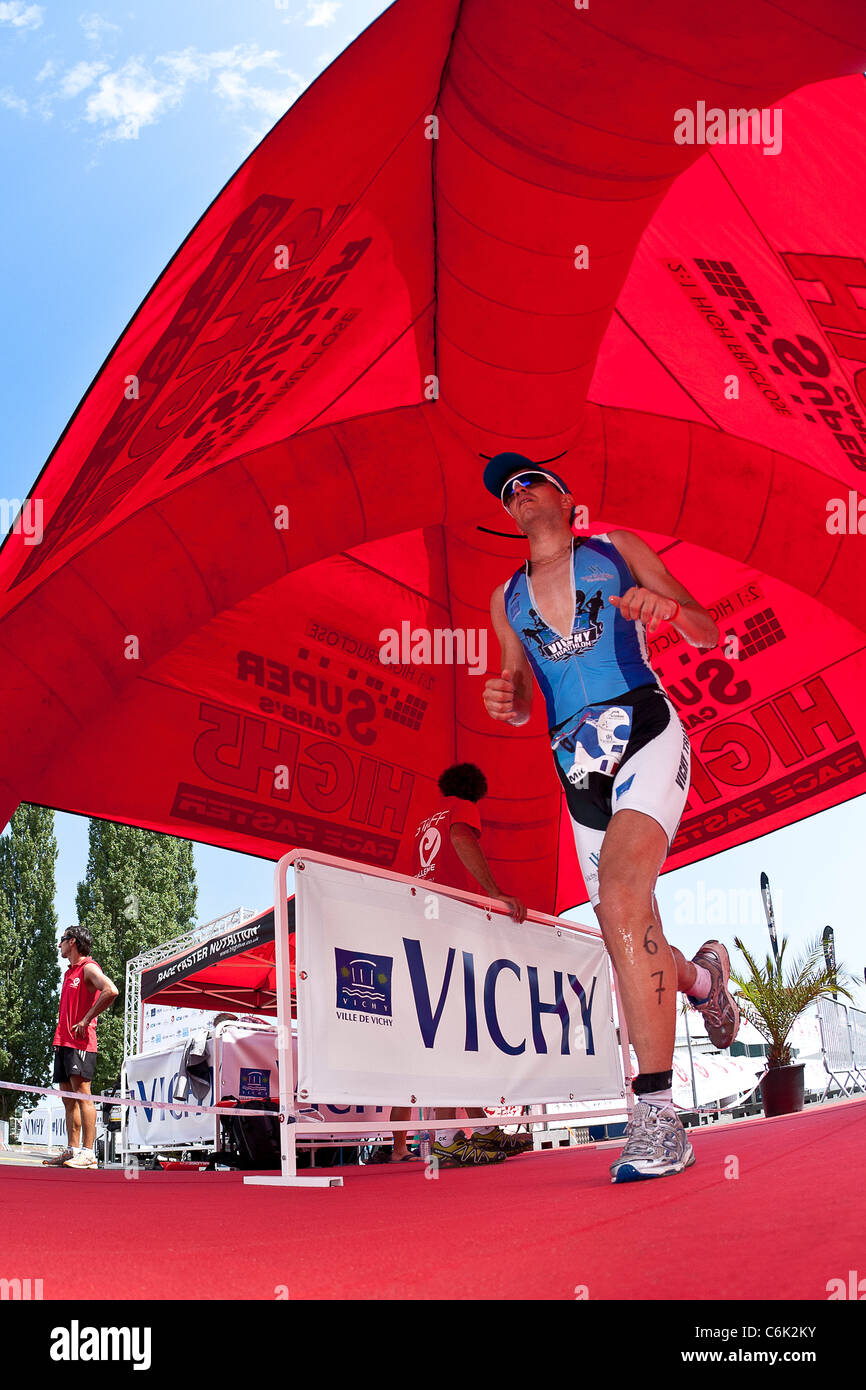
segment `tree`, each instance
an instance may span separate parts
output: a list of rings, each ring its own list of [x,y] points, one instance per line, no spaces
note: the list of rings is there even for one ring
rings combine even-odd
[[[58,1005],[59,975],[57,944],[57,915],[54,908],[57,845],[52,810],[23,803],[13,815],[8,833],[0,837],[0,1079],[31,1085],[48,1085]],[[0,1090],[0,1116],[6,1118],[23,1105],[29,1109],[35,1098]]]
[[[85,879],[77,886],[76,907],[79,922],[92,932],[94,958],[121,993],[114,1006],[98,1017],[99,1056],[92,1090],[98,1092],[117,1081],[122,1063],[124,993],[127,961],[147,949],[195,926],[197,897],[192,843],[171,836],[95,819],[90,822],[89,855]]]

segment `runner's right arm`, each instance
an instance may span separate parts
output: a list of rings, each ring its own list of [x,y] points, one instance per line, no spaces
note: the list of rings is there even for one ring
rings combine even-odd
[[[500,585],[493,593],[491,601],[491,618],[493,627],[500,645],[501,657],[501,677],[487,680],[483,694],[485,706],[491,718],[515,725],[525,724],[529,719],[533,692],[533,678],[522,644],[507,620],[504,601],[504,585]]]

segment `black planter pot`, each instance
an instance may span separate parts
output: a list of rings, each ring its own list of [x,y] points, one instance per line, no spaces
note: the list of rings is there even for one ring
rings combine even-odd
[[[800,1112],[804,1106],[804,1077],[805,1063],[799,1063],[769,1070],[761,1081],[761,1092],[765,1116],[769,1117]]]

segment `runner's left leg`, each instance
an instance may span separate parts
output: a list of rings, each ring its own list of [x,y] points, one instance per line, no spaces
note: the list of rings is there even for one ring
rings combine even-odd
[[[668,852],[668,838],[662,826],[645,812],[623,809],[613,816],[604,835],[599,861],[599,902],[596,909],[606,946],[616,971],[618,987],[632,1043],[636,1052],[641,1072],[665,1072],[671,1069],[674,1048],[678,967],[653,906],[656,879]]]

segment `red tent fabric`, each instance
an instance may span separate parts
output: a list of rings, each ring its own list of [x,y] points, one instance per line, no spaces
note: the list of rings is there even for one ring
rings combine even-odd
[[[244,921],[242,925],[185,950],[143,971],[141,978],[141,1002],[145,1003],[213,1011],[237,1010],[264,1015],[277,1015],[274,910],[270,909]],[[294,897],[289,897],[289,952],[291,1004],[295,1005],[295,918]]]
[[[539,908],[558,911],[585,898],[539,709],[521,730],[492,725],[481,704],[482,678],[463,665],[380,664],[384,629],[471,629],[488,637],[491,670],[499,658],[487,621],[489,592],[521,563],[525,547],[481,485],[481,456],[506,448],[558,462],[596,532],[623,525],[644,535],[720,622],[720,649],[702,654],[662,632],[652,646],[659,673],[690,727],[693,783],[669,868],[740,843],[864,792],[864,544],[858,511],[866,453],[866,260],[863,247],[866,12],[860,0],[733,0],[721,10],[633,0],[579,11],[570,0],[396,1],[302,96],[215,199],[117,341],[33,489],[46,511],[42,544],[13,533],[0,553],[0,822],[23,800],[142,825],[273,858],[293,843],[408,871],[413,830],[436,804],[435,777],[450,760],[471,758],[488,772],[485,839],[499,881]],[[775,122],[782,143],[678,143],[678,112],[755,110]]]

